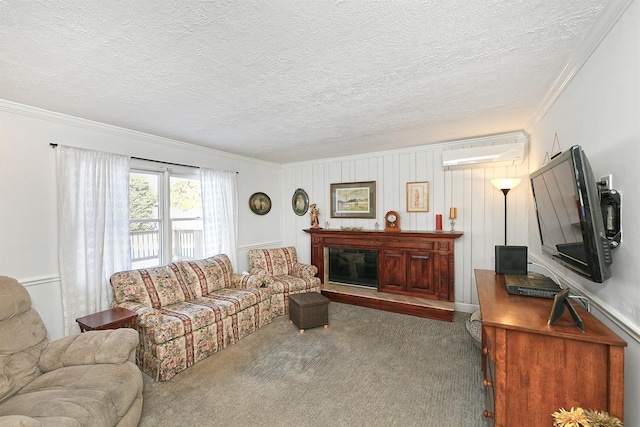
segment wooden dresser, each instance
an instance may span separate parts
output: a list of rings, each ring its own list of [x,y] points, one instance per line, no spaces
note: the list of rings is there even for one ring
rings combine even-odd
[[[573,407],[606,411],[622,420],[624,401],[624,348],[627,343],[576,302],[571,303],[584,321],[585,333],[574,326],[547,326],[553,302],[549,299],[511,295],[506,290],[504,277],[489,270],[475,270],[475,275],[482,319],[482,335],[484,383],[486,392],[486,407],[484,414],[493,426],[549,426],[553,424],[552,413],[563,407],[568,410]],[[558,323],[573,323],[567,309]]]

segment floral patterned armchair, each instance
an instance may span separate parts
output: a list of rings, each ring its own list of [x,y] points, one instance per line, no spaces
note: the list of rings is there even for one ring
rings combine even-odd
[[[289,312],[289,295],[307,292],[320,292],[321,281],[316,275],[318,271],[316,266],[298,263],[296,248],[291,246],[271,249],[255,249],[249,250],[250,274],[271,277],[271,282],[267,285],[273,291],[271,303],[274,315],[282,315]]]

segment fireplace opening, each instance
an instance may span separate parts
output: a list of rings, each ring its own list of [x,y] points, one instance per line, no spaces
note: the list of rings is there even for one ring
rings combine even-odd
[[[378,257],[377,250],[333,248],[329,247],[329,269],[328,278],[330,282],[335,282],[339,283],[377,288],[378,284],[377,273],[377,261]]]

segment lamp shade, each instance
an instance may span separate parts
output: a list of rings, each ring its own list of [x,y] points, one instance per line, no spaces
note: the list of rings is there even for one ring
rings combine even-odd
[[[502,178],[498,179],[492,179],[491,181],[492,185],[498,189],[505,190],[509,190],[515,188],[521,182],[521,178]]]

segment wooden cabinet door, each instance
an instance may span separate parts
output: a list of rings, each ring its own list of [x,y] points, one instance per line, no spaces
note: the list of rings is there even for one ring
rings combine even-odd
[[[407,251],[407,291],[430,297],[437,295],[438,291],[435,269],[434,268],[437,254],[429,251]]]
[[[378,267],[378,279],[379,289],[389,291],[402,291],[406,290],[407,282],[407,269],[406,252],[402,250],[380,250],[378,257],[379,266]]]

